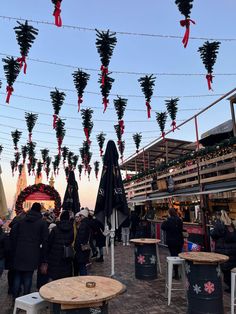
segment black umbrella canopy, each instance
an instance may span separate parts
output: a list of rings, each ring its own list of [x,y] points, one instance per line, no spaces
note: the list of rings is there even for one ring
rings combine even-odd
[[[76,180],[75,177],[74,171],[70,171],[69,174],[68,178],[67,187],[65,193],[62,208],[63,206],[63,210],[69,210],[73,212],[75,214],[80,211],[80,204],[78,190],[78,185]]]
[[[117,222],[118,226],[124,221],[129,214],[129,211],[126,198],[118,161],[119,156],[114,141],[110,140],[109,139],[106,149],[103,161],[103,168],[99,187],[97,197],[95,208],[95,215],[98,220],[105,226],[105,218],[107,218],[108,225],[111,225],[111,217],[113,210],[117,210],[117,216],[118,220]]]

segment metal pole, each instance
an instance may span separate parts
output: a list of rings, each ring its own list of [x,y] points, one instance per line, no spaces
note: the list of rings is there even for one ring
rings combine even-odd
[[[197,116],[194,117],[195,125],[196,136],[197,148],[197,152],[199,149],[199,140],[198,127]]]
[[[115,274],[114,265],[114,246],[115,230],[115,211],[113,208],[113,212],[111,216],[111,230],[110,234],[111,240],[111,276],[112,278]]]

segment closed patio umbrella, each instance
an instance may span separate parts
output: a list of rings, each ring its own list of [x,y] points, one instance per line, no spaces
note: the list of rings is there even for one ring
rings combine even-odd
[[[74,171],[70,171],[69,174],[68,178],[67,187],[65,193],[62,208],[63,206],[63,210],[67,210],[71,211],[75,214],[80,211],[80,204],[78,190],[78,185],[75,176]]]

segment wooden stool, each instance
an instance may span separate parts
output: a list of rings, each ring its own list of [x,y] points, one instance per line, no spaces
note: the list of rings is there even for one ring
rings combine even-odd
[[[234,314],[234,308],[236,304],[235,301],[235,289],[236,273],[236,268],[233,268],[231,271],[231,314]]]
[[[50,308],[50,303],[46,301],[42,298],[41,297],[38,292],[34,292],[36,293],[33,293],[16,298],[15,301],[14,309],[13,314],[15,314],[17,313],[17,309],[21,309],[25,311],[26,311],[27,314],[37,314],[39,310],[48,308],[49,306]]]

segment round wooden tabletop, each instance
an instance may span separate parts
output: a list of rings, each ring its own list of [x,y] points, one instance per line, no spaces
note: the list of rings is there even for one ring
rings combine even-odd
[[[180,257],[187,260],[197,263],[222,263],[226,262],[229,258],[228,256],[221,254],[210,252],[183,252],[185,253],[180,253],[179,256]]]
[[[145,238],[141,238],[137,239],[133,239],[129,241],[135,244],[153,244],[160,243],[160,240],[159,239]]]
[[[81,276],[77,277],[71,277],[53,281],[41,287],[39,291],[40,296],[44,299],[48,301],[53,303],[78,305],[80,304],[89,305],[100,302],[106,301],[118,295],[124,291],[124,285],[118,281],[107,277],[97,276]],[[97,283],[94,288],[86,287],[86,283],[93,282]]]

